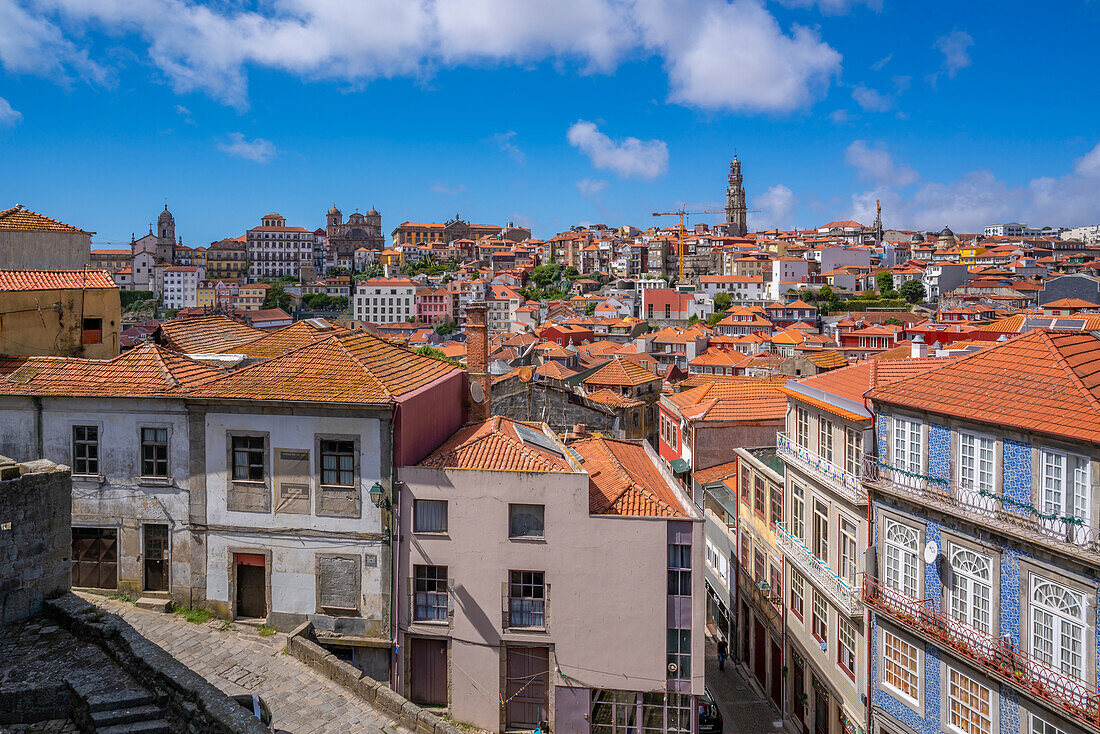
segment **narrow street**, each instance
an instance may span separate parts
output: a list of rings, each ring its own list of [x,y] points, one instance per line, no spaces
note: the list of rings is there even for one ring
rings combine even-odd
[[[744,669],[727,659],[724,671],[718,668],[716,640],[708,634],[706,642],[706,688],[720,708],[724,723],[724,734],[764,734],[781,731],[783,727],[781,717],[769,700],[759,694],[751,681],[744,676]]]

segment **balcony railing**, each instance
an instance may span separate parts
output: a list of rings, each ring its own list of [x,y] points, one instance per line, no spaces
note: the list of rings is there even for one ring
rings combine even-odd
[[[864,459],[863,482],[893,494],[918,498],[922,503],[965,516],[983,524],[1029,540],[1060,547],[1063,551],[1073,554],[1087,553],[1100,557],[1100,536],[1097,529],[1078,517],[1067,516],[1057,512],[1045,513],[1028,503],[990,490],[972,487],[946,478],[925,475],[895,467],[870,455]]]
[[[842,496],[856,504],[866,504],[867,496],[859,477],[846,471],[840,466],[799,445],[786,434],[780,433],[777,436],[777,450],[779,454],[792,460],[796,467],[827,484]]]
[[[863,584],[863,597],[867,606],[888,616],[896,623],[941,643],[944,647],[1000,680],[1044,701],[1071,716],[1094,727],[1100,726],[1100,691],[1096,686],[1065,671],[1056,669],[1021,649],[1008,638],[1002,638],[980,631],[936,607],[931,599],[916,599],[886,585],[877,579],[866,575]]]
[[[803,542],[791,534],[782,523],[775,523],[777,541],[781,550],[796,569],[811,580],[814,585],[820,588],[828,595],[835,606],[849,616],[857,616],[863,613],[864,607],[857,594],[850,584],[831,569],[827,563],[811,552]]]

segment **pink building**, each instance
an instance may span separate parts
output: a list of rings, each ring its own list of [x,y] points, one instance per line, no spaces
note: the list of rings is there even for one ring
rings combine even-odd
[[[417,291],[415,298],[415,315],[418,320],[428,323],[439,323],[450,321],[452,317],[451,310],[451,297],[446,288],[435,289],[431,288],[424,288]]]

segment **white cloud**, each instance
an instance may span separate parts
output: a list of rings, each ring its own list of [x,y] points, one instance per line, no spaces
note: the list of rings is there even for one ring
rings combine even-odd
[[[884,112],[890,110],[893,105],[893,99],[888,95],[884,95],[873,89],[860,84],[853,89],[852,96],[859,106],[866,111],[879,112]]]
[[[428,76],[439,66],[512,64],[576,62],[583,72],[612,72],[621,62],[644,59],[647,53],[661,57],[670,79],[669,101],[694,107],[748,111],[785,112],[804,107],[823,96],[840,67],[840,54],[805,26],[782,28],[761,0],[465,0],[279,0],[262,3],[205,3],[189,0],[0,0],[0,62],[10,70],[58,74],[67,69],[80,69],[83,75],[102,73],[81,47],[89,31],[101,30],[114,37],[133,36],[146,46],[149,59],[178,92],[200,91],[237,108],[247,107],[247,76],[251,67],[276,70],[308,79],[334,79],[360,86],[378,78]],[[831,11],[854,4],[854,0],[817,0],[822,10]],[[879,0],[861,0],[874,8]]]
[[[749,213],[749,224],[751,230],[772,229],[778,228],[783,229],[791,227],[794,222],[794,216],[797,199],[793,191],[782,183],[768,188],[765,193],[752,198],[752,208],[758,208],[764,210],[758,214]]]
[[[912,81],[912,77],[908,75],[899,75],[891,77],[891,80],[897,93],[900,94],[908,90]]]
[[[974,43],[973,38],[967,33],[958,29],[936,39],[934,47],[942,53],[944,58],[939,71],[925,77],[934,88],[937,84],[940,74],[945,74],[950,78],[954,78],[958,71],[971,65],[969,49]]]
[[[847,124],[851,121],[852,117],[848,110],[842,108],[833,111],[828,117],[834,124],[841,125]]]
[[[856,140],[847,147],[845,154],[846,163],[857,169],[860,178],[872,181],[876,183],[890,186],[903,187],[913,183],[918,179],[917,173],[908,164],[897,165],[883,146],[869,147],[865,140]]]
[[[436,193],[446,195],[456,195],[465,192],[466,188],[462,183],[455,186],[448,186],[445,182],[437,181],[431,184],[430,189]]]
[[[266,163],[277,155],[276,147],[272,142],[261,138],[256,138],[250,141],[242,134],[238,132],[229,134],[229,140],[219,144],[218,148],[229,155],[259,163]]]
[[[890,53],[878,61],[871,65],[871,69],[875,71],[879,71],[883,68],[892,60],[893,55],[894,54]]]
[[[662,55],[671,82],[670,101],[692,107],[763,112],[788,112],[808,105],[825,94],[832,77],[839,73],[841,56],[811,29],[795,25],[788,36],[773,15],[757,0],[633,0],[644,46]]]
[[[882,0],[778,0],[781,4],[787,7],[802,8],[809,8],[816,5],[822,13],[829,15],[835,15],[848,12],[853,5],[865,5],[877,12],[882,9]]]
[[[596,196],[606,188],[609,182],[607,180],[599,179],[586,178],[575,182],[577,190],[586,198],[590,198]]]
[[[526,159],[525,154],[513,141],[517,134],[515,131],[509,131],[501,133],[497,133],[492,136],[493,141],[501,151],[507,153],[512,160],[521,165],[525,165]]]
[[[1094,222],[1096,217],[1096,201],[1100,199],[1100,143],[1075,162],[1074,170],[1057,177],[1047,176],[1036,178],[1021,186],[1011,186],[987,170],[973,171],[953,181],[923,183],[907,199],[896,188],[885,182],[874,189],[852,195],[852,217],[870,219],[873,215],[875,198],[882,199],[884,222],[890,227],[936,229],[948,225],[957,232],[967,233],[980,232],[985,225],[1000,221],[1023,221],[1035,226],[1074,226]]]
[[[594,123],[580,119],[570,127],[567,133],[569,143],[587,155],[596,168],[613,171],[622,178],[632,178],[653,179],[661,175],[667,170],[668,160],[668,150],[665,142],[657,139],[645,141],[632,137],[628,137],[616,142],[600,131]]]
[[[23,117],[22,113],[14,109],[6,99],[0,97],[0,127],[7,126],[13,126],[22,121]]]

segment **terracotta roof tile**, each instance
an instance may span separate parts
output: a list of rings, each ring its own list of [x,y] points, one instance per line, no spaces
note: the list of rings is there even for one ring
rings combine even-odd
[[[640,441],[613,440],[601,437],[590,437],[571,442],[570,446],[580,457],[580,464],[589,474],[589,510],[590,514],[644,517],[688,517],[677,494]]]
[[[693,420],[728,421],[774,421],[784,419],[786,410],[786,397],[779,389],[786,384],[786,378],[726,377],[707,375],[695,375],[683,381],[684,391],[666,398],[687,418]]]
[[[576,371],[564,366],[557,362],[550,361],[541,365],[534,370],[535,374],[545,377],[553,379],[563,380],[578,374]]]
[[[659,377],[635,362],[617,357],[584,380],[584,384],[591,385],[634,386],[661,379]]]
[[[737,469],[737,461],[735,460],[729,462],[693,472],[693,477],[695,481],[701,484],[706,484],[725,480],[736,475]]]
[[[107,270],[96,269],[80,270],[21,270],[5,269],[0,271],[0,291],[29,291],[75,289],[109,289],[118,287]]]
[[[65,232],[91,234],[71,225],[59,221],[22,207],[18,206],[0,211],[0,229],[25,231],[31,230]]]
[[[486,420],[463,427],[427,458],[420,462],[419,466],[443,469],[448,468],[487,471],[563,472],[571,472],[576,470],[565,457],[565,450],[555,438],[551,438],[541,424],[521,424],[500,416],[494,416]],[[546,444],[560,447],[560,452],[549,450],[535,443],[524,440],[521,433],[515,429],[518,424],[541,435]]]
[[[212,353],[236,353],[236,349],[265,335],[264,331],[240,323],[223,315],[209,315],[166,321],[161,324],[158,331],[161,343],[173,350],[187,354]]]

